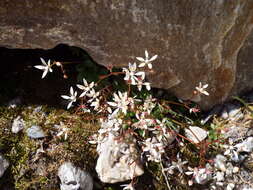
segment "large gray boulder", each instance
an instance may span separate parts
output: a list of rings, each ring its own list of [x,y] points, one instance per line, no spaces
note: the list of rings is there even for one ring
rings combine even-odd
[[[107,65],[111,64],[121,67],[125,66],[137,56],[142,56],[146,48],[152,55],[159,54],[158,58],[154,64],[154,72],[148,76],[154,87],[166,88],[182,99],[195,99],[192,92],[199,81],[209,84],[210,97],[203,97],[199,103],[205,109],[222,102],[232,94],[237,94],[245,89],[234,87],[236,77],[238,85],[242,81],[247,84],[246,88],[252,88],[253,83],[238,75],[236,67],[245,72],[244,62],[240,62],[243,58],[238,59],[238,53],[252,29],[253,11],[253,5],[252,0],[235,0],[231,1],[219,0],[180,0],[159,0],[142,1],[138,0],[116,0],[112,1],[100,0],[25,0],[21,2],[17,0],[0,0],[0,45],[5,47],[22,48],[51,48],[60,43],[65,43],[83,48],[100,64]],[[250,56],[248,53],[241,55]],[[252,65],[247,66],[252,70]]]

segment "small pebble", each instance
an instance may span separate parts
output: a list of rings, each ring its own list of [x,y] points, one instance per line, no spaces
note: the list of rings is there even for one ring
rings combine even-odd
[[[12,126],[12,133],[17,133],[22,130],[24,129],[25,123],[23,119],[19,116],[15,119],[14,120]]]
[[[34,139],[43,138],[45,137],[45,135],[42,129],[41,128],[41,127],[34,125],[32,127],[28,128],[26,132],[27,132],[27,134],[29,137]]]
[[[9,162],[1,155],[3,154],[0,154],[0,178],[1,178],[6,170],[9,166]]]

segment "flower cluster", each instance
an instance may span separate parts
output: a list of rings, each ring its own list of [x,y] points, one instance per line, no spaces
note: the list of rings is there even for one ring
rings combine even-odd
[[[106,87],[99,87],[99,82],[89,82],[84,78],[81,84],[76,84],[77,90],[70,86],[69,95],[62,95],[61,97],[68,101],[67,109],[73,107],[75,103],[80,103],[79,109],[87,114],[92,113],[99,117],[99,122],[101,123],[101,127],[96,134],[91,137],[89,142],[92,144],[97,144],[97,151],[100,152],[103,148],[103,143],[109,139],[121,139],[131,133],[134,142],[139,146],[140,154],[148,161],[159,163],[163,166],[163,157],[168,146],[175,140],[180,129],[180,125],[176,122],[168,118],[168,108],[165,108],[163,104],[156,99],[149,93],[145,94],[143,88],[146,88],[145,92],[151,91],[151,84],[146,81],[146,73],[141,69],[147,66],[147,70],[152,70],[152,63],[159,56],[155,55],[150,58],[147,49],[144,58],[140,57],[135,58],[140,62],[138,66],[136,62],[128,64],[128,68],[123,68],[120,74],[124,74],[124,79],[128,91],[116,90],[116,92],[108,92]],[[184,174],[184,167],[188,162],[181,159],[178,154],[177,159],[170,162],[167,168],[164,169],[164,172],[171,176],[176,170]],[[130,151],[115,142],[114,147],[114,152],[115,156],[123,156],[125,160],[129,160],[129,165],[133,164],[136,158],[131,158],[132,155]],[[54,65],[63,67],[62,63],[56,62],[51,63],[49,59],[48,64],[41,58],[42,64],[34,67],[43,71],[42,78],[46,76],[48,72],[52,72],[52,66]],[[205,170],[192,169],[187,175],[192,175],[198,183],[202,183],[198,176],[202,176],[207,175]],[[196,88],[199,94],[210,95],[205,89],[209,85],[204,85],[203,87],[201,83]],[[69,129],[62,127],[57,136],[64,136],[66,141]],[[130,184],[124,185],[124,189],[134,189],[132,181]],[[190,112],[197,113],[197,108],[191,108]],[[200,134],[191,134],[194,138]],[[198,141],[204,140],[205,136]],[[80,95],[77,94],[80,90]],[[133,173],[132,178],[135,177]]]

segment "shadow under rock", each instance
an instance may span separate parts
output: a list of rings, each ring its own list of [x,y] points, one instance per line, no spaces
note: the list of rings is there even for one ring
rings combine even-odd
[[[0,57],[1,61],[0,78],[0,105],[7,105],[9,101],[10,101],[17,97],[22,100],[22,105],[30,104],[47,105],[55,107],[62,107],[62,99],[60,95],[69,93],[69,88],[77,83],[77,75],[78,77],[77,65],[85,67],[89,64],[89,67],[102,67],[95,63],[85,50],[77,47],[70,46],[63,44],[59,44],[54,48],[49,50],[35,49],[11,49],[0,47]],[[54,67],[53,73],[48,73],[44,79],[41,79],[42,73],[44,71],[34,68],[35,65],[42,65],[40,58],[43,58],[46,62],[50,59],[51,61],[70,62],[74,64],[67,64],[64,68],[68,77],[67,79],[63,79],[63,74],[59,67]]]

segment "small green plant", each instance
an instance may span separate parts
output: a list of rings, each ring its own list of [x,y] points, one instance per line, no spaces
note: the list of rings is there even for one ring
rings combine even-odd
[[[98,153],[100,145],[111,135],[116,139],[120,139],[128,135],[135,139],[141,153],[145,158],[147,164],[156,162],[159,166],[168,188],[170,188],[170,177],[175,171],[184,174],[185,166],[188,162],[182,160],[180,152],[180,146],[185,147],[189,144],[193,145],[196,152],[199,152],[199,164],[202,165],[207,162],[205,155],[210,144],[204,140],[206,136],[205,132],[202,134],[204,130],[197,127],[192,127],[197,132],[192,132],[190,127],[196,123],[184,113],[191,114],[197,114],[199,111],[198,107],[191,102],[187,101],[182,101],[178,102],[166,100],[157,100],[152,93],[150,82],[146,81],[147,70],[152,72],[153,67],[152,64],[157,58],[157,54],[149,58],[149,53],[145,50],[145,57],[135,57],[141,64],[131,63],[128,64],[128,68],[116,69],[111,67],[101,71],[96,70],[90,63],[86,68],[82,67],[78,68],[80,74],[78,79],[82,79],[82,84],[77,84],[77,91],[71,86],[69,94],[60,96],[68,101],[67,110],[78,104],[76,113],[83,116],[85,120],[98,120],[101,124],[101,128],[90,138],[89,143],[98,145]],[[57,62],[47,63],[41,58],[43,65],[34,66],[37,68],[43,70],[42,78],[44,78],[48,72],[51,72],[54,65],[61,67],[64,71],[64,63]],[[200,83],[194,90],[192,95],[199,98],[203,95],[210,95],[206,90],[209,85]],[[175,140],[179,143],[178,151],[171,155],[171,159],[167,159],[167,147]],[[123,186],[123,189],[134,189],[135,183],[135,173],[132,174],[132,182]],[[215,129],[213,127],[208,138],[214,141],[218,139]],[[94,79],[90,75],[92,71],[102,75]],[[186,129],[191,133],[191,138],[186,137],[184,134]],[[134,162],[133,158],[129,154],[129,165]],[[194,176],[198,174],[190,172]],[[207,170],[199,171],[206,172]],[[80,94],[78,97],[78,90]]]

